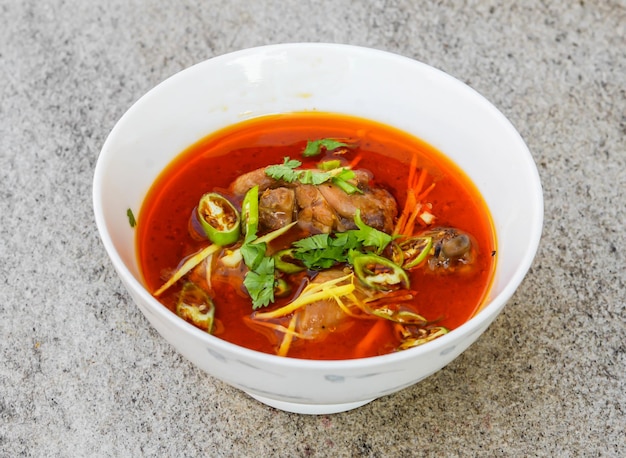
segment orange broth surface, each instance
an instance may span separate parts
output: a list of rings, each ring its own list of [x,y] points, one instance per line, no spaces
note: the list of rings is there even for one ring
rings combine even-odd
[[[210,242],[192,238],[188,231],[190,216],[205,192],[226,190],[236,177],[258,168],[281,163],[286,156],[308,163],[301,153],[308,140],[324,138],[346,138],[358,140],[358,153],[362,158],[357,167],[371,171],[376,186],[385,188],[396,198],[400,212],[405,202],[409,166],[413,155],[417,155],[417,168],[428,170],[428,183],[436,183],[427,199],[436,218],[434,226],[449,226],[461,229],[472,235],[477,244],[477,254],[471,270],[454,274],[429,271],[428,267],[409,271],[411,290],[416,292],[415,306],[419,314],[439,325],[454,329],[468,320],[479,309],[489,290],[495,263],[495,238],[488,210],[476,188],[459,168],[428,144],[396,129],[369,120],[327,113],[301,113],[295,114],[266,116],[246,121],[211,134],[185,150],[162,172],[149,191],[139,214],[136,237],[138,259],[147,289],[154,291],[161,286],[184,258],[207,246]],[[253,313],[251,302],[241,282],[214,275],[212,283],[212,297],[216,306],[215,318],[217,324],[213,333],[224,340],[258,351],[274,354],[283,337],[273,329],[250,326],[248,317]],[[357,354],[355,349],[375,324],[376,320],[351,319],[350,323],[318,340],[294,340],[287,356],[308,359],[346,359],[379,355],[394,351],[399,341],[390,321],[364,349],[362,344]],[[181,285],[180,281],[157,298],[173,312]],[[285,304],[285,300],[278,300],[262,311],[271,310]],[[308,162],[317,162],[320,158],[311,158]]]

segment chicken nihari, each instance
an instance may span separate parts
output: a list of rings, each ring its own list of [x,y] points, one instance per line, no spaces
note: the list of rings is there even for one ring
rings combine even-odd
[[[478,310],[489,289],[495,262],[495,242],[489,214],[478,192],[461,171],[430,146],[402,132],[371,121],[339,115],[312,113],[269,116],[241,123],[210,136],[188,149],[163,172],[147,195],[139,216],[137,230],[138,255],[145,282],[159,301],[183,319],[207,333],[248,348],[277,355],[311,359],[345,359],[367,357],[414,348],[439,337],[465,322]]]

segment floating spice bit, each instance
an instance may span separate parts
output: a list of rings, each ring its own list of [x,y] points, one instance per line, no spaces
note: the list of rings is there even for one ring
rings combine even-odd
[[[176,308],[176,312],[178,316],[184,319],[188,322],[205,331],[211,334],[213,327],[215,308],[213,301],[203,289],[191,282],[186,282],[180,293]]]
[[[450,331],[447,328],[439,326],[427,327],[421,327],[409,330],[409,328],[416,328],[412,326],[407,326],[401,331],[404,336],[404,338],[396,350],[404,350],[418,346],[433,340],[446,334]]]
[[[238,240],[240,232],[240,217],[238,212],[234,206],[223,196],[214,192],[203,194],[198,206],[198,217],[204,231],[208,238],[214,243],[222,246],[232,244]]]

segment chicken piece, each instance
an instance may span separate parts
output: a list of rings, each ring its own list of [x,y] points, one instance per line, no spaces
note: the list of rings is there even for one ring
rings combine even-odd
[[[313,339],[318,338],[327,333],[335,330],[343,321],[347,316],[334,300],[323,300],[307,305],[300,313],[298,326],[299,332],[308,338]]]
[[[294,218],[295,196],[294,190],[283,187],[272,189],[266,189],[261,195],[259,202],[259,223],[265,231],[272,231],[283,227],[292,222]]]
[[[333,231],[343,231],[356,228],[354,221],[356,210],[360,209],[361,218],[366,224],[384,232],[391,233],[394,225],[394,219],[397,215],[397,203],[391,194],[382,188],[369,188],[369,182],[371,177],[369,173],[363,170],[355,170],[355,176],[351,183],[357,186],[363,193],[348,194],[334,184],[327,182],[318,186],[306,185],[296,182],[290,183],[267,176],[263,167],[240,176],[230,186],[234,195],[242,197],[254,186],[258,185],[261,196],[268,189],[285,189],[274,197],[271,193],[267,198],[266,229],[282,227],[282,222],[292,222],[296,213],[300,227],[314,233],[329,233]],[[288,204],[282,208],[278,207],[280,198],[288,196],[287,192],[293,190],[295,199],[291,219],[286,216],[289,212]],[[278,218],[278,212],[286,213]]]
[[[329,233],[338,225],[338,218],[319,191],[318,187],[311,185],[300,185],[295,188],[295,195],[298,208],[298,225],[304,229],[314,233]]]
[[[362,220],[368,225],[384,232],[391,233],[394,226],[394,219],[397,214],[397,203],[391,194],[387,191],[381,188],[364,189],[363,194],[355,194],[349,195],[335,185],[325,183],[318,187],[319,191],[329,205],[339,217],[342,225],[349,229],[357,228],[354,222],[354,217],[357,209],[360,209],[360,215]]]
[[[321,337],[327,333],[333,331],[342,324],[347,316],[343,310],[337,305],[336,301],[330,299],[314,302],[307,305],[299,312],[298,327],[298,331],[308,338],[315,339]],[[322,272],[313,279],[312,283],[323,283],[330,280],[344,276],[346,273],[338,269],[335,269]]]
[[[369,182],[372,177],[370,172],[363,170],[353,170],[355,177],[353,180],[350,180],[351,183],[355,185],[361,189],[365,189],[369,186]]]
[[[279,181],[266,175],[265,168],[260,168],[241,175],[235,179],[231,185],[231,189],[234,195],[242,197],[252,188],[258,184],[260,193],[269,188],[276,187],[280,185]]]

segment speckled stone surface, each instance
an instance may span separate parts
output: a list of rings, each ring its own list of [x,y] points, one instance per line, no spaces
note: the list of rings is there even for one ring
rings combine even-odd
[[[625,456],[626,450],[626,7],[623,1],[370,1],[129,1],[113,0],[109,2],[0,0],[0,457],[33,456],[347,456],[379,457],[440,456]],[[91,200],[91,182],[99,150],[112,126],[132,103],[165,77],[207,58],[249,46],[293,41],[325,41],[369,46],[412,57],[444,70],[478,90],[507,115],[525,139],[537,163],[545,193],[545,229],[537,257],[525,281],[500,316],[478,342],[446,368],[414,386],[353,411],[334,415],[304,416],[277,411],[204,374],[178,355],[151,327],[131,301],[112,268],[96,233]]]

